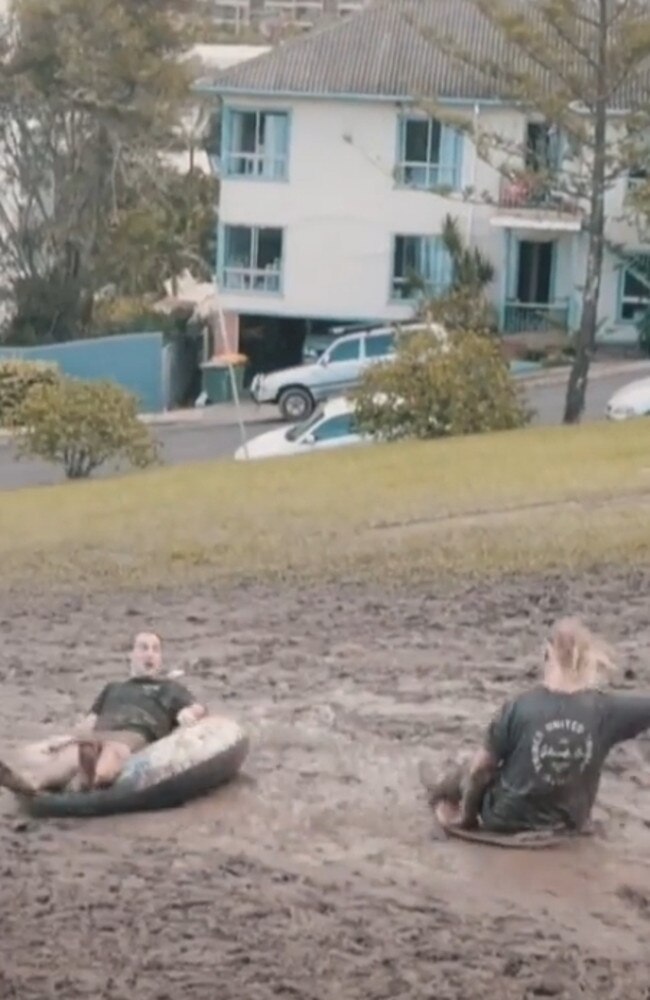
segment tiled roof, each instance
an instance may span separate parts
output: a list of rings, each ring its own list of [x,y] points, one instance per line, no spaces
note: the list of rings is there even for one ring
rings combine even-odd
[[[283,43],[267,54],[232,68],[203,83],[219,93],[264,93],[280,95],[384,97],[408,99],[425,97],[487,100],[501,95],[494,80],[452,58],[425,37],[427,32],[453,39],[457,45],[470,52],[478,64],[504,65],[508,58],[507,44],[502,36],[478,10],[475,4],[467,0],[376,0],[369,7],[336,23]],[[650,93],[650,70],[641,81],[638,77],[627,82],[625,91],[618,95],[615,104],[628,107],[638,96],[640,88]],[[558,81],[534,66],[532,71],[542,85],[552,93]],[[552,42],[557,50],[557,37]]]

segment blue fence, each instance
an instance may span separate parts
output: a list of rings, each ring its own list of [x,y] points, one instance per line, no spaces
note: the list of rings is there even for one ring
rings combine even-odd
[[[25,348],[19,347],[0,347],[0,359],[12,357],[56,362],[64,375],[87,379],[110,379],[132,392],[137,397],[141,412],[156,412],[165,409],[167,389],[163,372],[163,344],[164,338],[162,333],[141,333],[120,335]]]

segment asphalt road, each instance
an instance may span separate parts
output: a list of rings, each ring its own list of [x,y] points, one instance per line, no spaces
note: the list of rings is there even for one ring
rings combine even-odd
[[[239,427],[220,424],[206,419],[201,421],[156,426],[155,433],[162,446],[164,460],[168,465],[230,457],[240,442]],[[44,463],[24,460],[16,461],[13,444],[0,441],[0,489],[15,489],[23,486],[52,484],[63,479],[58,470]],[[527,388],[530,402],[537,413],[536,422],[549,425],[561,423],[565,391],[564,385],[531,385]],[[585,420],[602,419],[607,401],[616,390],[642,373],[636,373],[594,378],[589,385]],[[272,419],[274,411],[270,409],[268,423],[249,425],[249,439],[275,426]]]

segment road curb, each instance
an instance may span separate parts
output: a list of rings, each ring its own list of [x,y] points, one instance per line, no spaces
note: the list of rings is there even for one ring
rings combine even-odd
[[[646,373],[650,378],[650,362],[642,361],[638,362],[624,362],[603,366],[592,366],[589,375],[589,382],[627,374],[633,377],[637,373]],[[516,376],[518,382],[534,386],[542,386],[566,384],[570,373],[570,366],[560,368],[522,374]]]
[[[214,429],[218,428],[229,429],[237,428],[239,424],[236,414],[228,415],[223,414],[217,419],[210,414],[211,407],[195,411],[185,410],[183,416],[174,416],[172,412],[157,414],[141,414],[140,419],[146,425],[155,428],[161,427],[197,429],[201,427]],[[636,374],[642,373],[650,377],[650,361],[636,361],[604,362],[593,364],[588,378],[590,382],[627,374],[633,379]],[[570,371],[570,365],[559,368],[520,373],[514,376],[517,383],[533,388],[543,388],[566,384]],[[272,425],[278,422],[270,420],[268,414],[253,417],[244,414],[243,421],[246,427]],[[14,432],[0,428],[0,447],[9,445],[14,438]]]

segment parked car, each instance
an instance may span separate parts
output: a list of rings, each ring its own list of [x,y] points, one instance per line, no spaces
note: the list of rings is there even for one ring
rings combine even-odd
[[[302,355],[302,364],[317,362],[324,352],[344,335],[369,331],[378,325],[368,323],[329,327],[324,331],[308,333],[305,338]]]
[[[373,439],[360,434],[356,429],[354,423],[354,402],[344,398],[335,398],[322,405],[306,420],[288,428],[282,427],[263,434],[248,442],[246,449],[242,446],[237,449],[234,456],[236,460],[258,459],[311,453],[317,451],[360,444]]]
[[[307,364],[317,362],[322,355],[333,343],[338,338],[334,334],[326,332],[318,334],[308,334],[305,339],[302,352],[302,363]]]
[[[618,421],[650,415],[650,377],[631,382],[617,391],[610,399],[606,408],[606,415],[608,419]]]
[[[310,416],[319,402],[350,391],[357,385],[369,365],[388,360],[395,352],[396,337],[401,334],[422,330],[425,324],[413,323],[398,328],[388,326],[342,336],[323,352],[318,361],[255,377],[251,385],[252,398],[259,404],[278,404],[284,420],[301,421]],[[441,341],[447,337],[443,327],[434,324],[425,328]]]

